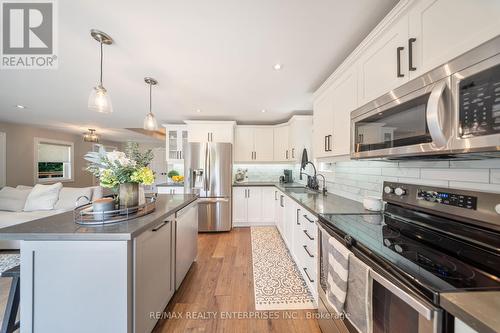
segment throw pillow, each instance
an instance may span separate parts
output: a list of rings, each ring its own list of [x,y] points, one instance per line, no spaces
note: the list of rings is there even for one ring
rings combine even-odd
[[[61,182],[50,185],[43,185],[39,184],[35,185],[28,197],[25,205],[23,210],[26,211],[51,210],[54,209],[54,206],[58,200],[60,191],[62,187],[62,183]]]

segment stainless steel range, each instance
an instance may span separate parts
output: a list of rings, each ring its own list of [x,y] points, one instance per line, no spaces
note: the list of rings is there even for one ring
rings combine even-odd
[[[320,216],[319,224],[332,236],[343,243],[355,255],[373,269],[372,312],[373,332],[452,332],[454,319],[442,306],[440,297],[443,293],[488,290],[500,290],[500,194],[385,182],[383,198],[387,205],[379,220],[365,215],[338,215],[326,214]],[[320,235],[319,291],[320,299],[320,312],[332,311],[325,297],[327,257],[324,235]]]

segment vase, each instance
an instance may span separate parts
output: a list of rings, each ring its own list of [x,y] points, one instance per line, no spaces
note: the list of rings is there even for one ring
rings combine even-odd
[[[124,183],[119,185],[119,201],[120,209],[134,207],[139,205],[139,183]]]

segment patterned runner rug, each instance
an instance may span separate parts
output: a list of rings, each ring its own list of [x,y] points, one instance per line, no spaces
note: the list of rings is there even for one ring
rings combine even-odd
[[[251,227],[251,233],[253,268],[255,306],[257,310],[280,310],[303,309],[312,309],[317,308],[313,297],[301,275],[299,270],[291,256],[278,230],[274,227]]]

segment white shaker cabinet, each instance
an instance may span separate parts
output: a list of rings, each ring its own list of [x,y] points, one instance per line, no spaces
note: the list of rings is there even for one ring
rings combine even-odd
[[[333,95],[334,91],[332,87],[329,87],[320,95],[314,100],[313,105],[313,157],[318,158],[326,157],[330,156],[331,150],[329,147],[329,142],[331,146],[331,141],[333,130],[334,115],[333,106]]]
[[[263,206],[262,187],[259,187],[247,187],[247,204],[248,202],[247,211],[247,221],[250,225],[262,223],[262,210]]]
[[[412,79],[434,68],[499,35],[500,31],[500,1],[488,0],[479,0],[475,1],[465,0],[423,0],[413,3],[410,13],[408,47],[412,47],[412,61],[414,70],[409,71]]]
[[[234,139],[234,131],[235,121],[184,121],[187,125],[188,137],[188,142],[222,142],[233,143]]]
[[[276,190],[276,195],[275,193],[277,200],[274,202],[276,203],[275,208],[275,216],[277,228],[283,238],[284,237],[284,233],[285,211],[285,198],[286,196],[280,191]]]
[[[237,126],[235,130],[235,139],[234,158],[236,162],[272,162],[274,153],[273,145],[274,135],[273,126]]]
[[[329,142],[328,141],[330,150],[329,156],[349,155],[350,151],[350,114],[358,105],[358,80],[356,68],[355,67],[348,70],[348,71],[339,76],[337,80],[333,84],[332,100],[333,118],[333,130]]]
[[[301,115],[297,116],[294,116],[290,119],[289,124],[289,160],[293,162],[300,162],[301,160],[303,149],[306,149],[308,153],[308,157],[311,159],[313,155],[311,149],[312,151],[312,116],[306,116]]]
[[[408,14],[403,13],[382,32],[374,40],[362,53],[357,63],[359,70],[359,99],[361,105],[371,101],[408,81],[408,51],[406,47],[408,38]]]
[[[270,187],[250,186],[246,187],[236,186],[233,189],[233,222],[235,226],[269,225],[271,224],[275,224],[275,196],[274,187]]]
[[[279,125],[274,128],[274,161],[287,161],[290,159],[289,144],[289,124]]]

